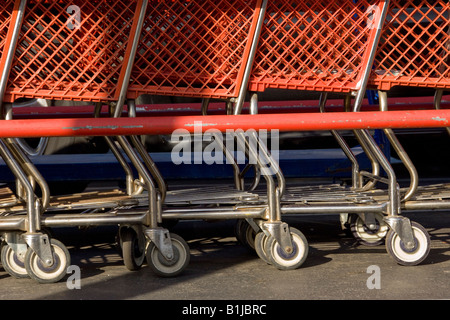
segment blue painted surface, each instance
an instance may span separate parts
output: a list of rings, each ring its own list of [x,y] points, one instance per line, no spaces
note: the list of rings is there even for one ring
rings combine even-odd
[[[47,181],[108,180],[120,180],[124,178],[123,170],[111,153],[102,154],[52,155],[33,157],[32,161]],[[340,149],[317,149],[312,150],[292,150],[279,152],[279,165],[286,178],[293,178],[332,177],[339,178],[351,177],[351,164]],[[232,167],[226,164],[188,164],[174,165],[170,153],[150,153],[153,159],[165,179],[212,179],[233,178]],[[4,162],[0,158],[0,182],[10,182],[14,180],[13,176]],[[366,157],[359,148],[354,148],[354,153],[360,158],[362,168],[370,167]]]

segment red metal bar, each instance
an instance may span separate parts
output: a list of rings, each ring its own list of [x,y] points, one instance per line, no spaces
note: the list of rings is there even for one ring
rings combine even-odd
[[[251,129],[259,130],[264,129],[270,130],[277,129],[281,131],[300,131],[366,129],[395,128],[415,128],[450,127],[450,110],[395,111],[379,112],[346,112],[324,113],[278,114],[242,115],[237,116],[223,115],[201,116],[155,117],[123,118],[112,119],[106,118],[19,120],[0,120],[0,138],[13,137],[73,136],[108,136],[127,135],[170,134],[179,129],[184,129],[183,132],[196,133],[204,132],[210,129],[214,129],[222,131],[241,129],[245,131]]]

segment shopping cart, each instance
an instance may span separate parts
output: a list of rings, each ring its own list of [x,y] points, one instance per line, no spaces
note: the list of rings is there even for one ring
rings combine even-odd
[[[5,102],[13,102],[18,99],[39,98],[53,100],[88,101],[97,103],[96,110],[97,117],[104,102],[110,105],[110,116],[115,117],[121,116],[127,93],[129,79],[148,4],[147,0],[123,1],[100,0],[87,2],[83,1],[9,0],[1,4],[2,16],[11,18],[2,22],[1,90],[0,101],[3,119],[13,119],[13,112]],[[157,172],[137,138],[105,137],[112,151],[126,172],[127,191],[94,192],[66,197],[51,196],[47,183],[13,138],[0,140],[0,154],[16,177],[17,187],[14,193],[5,188],[4,193],[9,200],[2,207],[1,227],[3,231],[2,262],[5,269],[15,277],[31,277],[40,282],[55,282],[65,276],[70,256],[65,246],[45,233],[44,213],[73,211],[74,216],[58,215],[59,219],[47,226],[120,225],[119,233],[125,264],[129,269],[138,269],[144,261],[148,239],[152,239],[148,251],[152,252],[149,261],[162,257],[171,260],[169,264],[153,263],[154,269],[162,275],[174,275],[184,270],[189,261],[189,248],[184,240],[160,227],[161,215],[158,207],[165,194],[165,190],[160,183],[156,186],[150,172],[159,177]],[[116,215],[112,209],[123,206],[131,207],[140,206],[147,207],[147,212],[139,215]],[[126,154],[137,171],[140,178],[135,180],[133,170],[122,152]],[[42,195],[37,197],[35,187]],[[122,151],[117,147],[115,139],[121,147]],[[85,213],[77,218],[76,213]]]
[[[190,1],[119,1],[99,0],[95,2],[31,0],[10,0],[4,5],[2,13],[11,17],[2,44],[2,89],[1,102],[3,118],[12,122],[14,113],[6,103],[29,98],[96,102],[95,115],[99,116],[104,103],[109,104],[111,118],[119,118],[123,114],[126,101],[130,117],[136,111],[134,99],[142,94],[165,94],[224,99],[230,102],[245,90],[244,74],[251,57],[257,32],[262,24],[263,10],[262,1],[238,2],[223,1],[219,3]],[[51,196],[46,182],[12,137],[0,140],[0,154],[16,177],[18,186],[15,193],[7,188],[3,189],[1,228],[5,244],[2,250],[5,269],[15,277],[31,277],[40,282],[53,282],[61,279],[70,260],[68,252],[62,243],[48,237],[43,231],[46,227],[97,225],[121,225],[119,232],[125,265],[133,271],[141,266],[145,257],[154,271],[161,276],[174,276],[183,271],[189,262],[189,248],[184,240],[161,227],[163,202],[171,203],[164,180],[138,137],[132,135],[128,139],[122,136],[104,138],[126,172],[126,191],[94,192],[61,197]],[[262,216],[263,208],[250,208],[238,211],[241,216]],[[226,206],[245,195],[244,191],[238,194],[227,194],[230,190],[224,189],[221,194],[226,194]],[[220,208],[211,212],[226,217],[227,208]],[[139,175],[136,180],[132,168],[121,151],[125,154]],[[37,197],[34,188],[36,184],[43,196]],[[129,209],[144,208],[139,211]]]
[[[448,1],[439,1],[431,3],[423,1],[352,1],[316,2],[312,3],[271,1],[266,14],[266,22],[263,28],[249,84],[249,90],[257,92],[270,88],[292,89],[322,92],[320,109],[323,113],[328,92],[346,93],[344,103],[346,111],[359,112],[367,89],[373,86],[386,90],[396,85],[425,86],[436,88],[446,88],[448,46]],[[355,135],[372,163],[372,172],[362,171],[352,151],[337,131],[331,131],[352,164],[353,177],[351,190],[363,195],[369,192],[385,196],[378,199],[387,205],[386,209],[376,212],[362,206],[347,217],[342,215],[345,224],[350,223],[354,235],[362,242],[368,245],[376,245],[385,241],[388,252],[398,263],[408,265],[420,263],[428,254],[430,242],[426,229],[399,214],[402,208],[411,208],[407,200],[418,199],[423,189],[418,187],[417,175],[411,162],[391,130],[385,130],[391,143],[411,173],[411,186],[405,190],[399,190],[396,175],[388,160],[367,130],[354,130]],[[316,212],[317,206],[324,212],[348,213],[337,205],[333,208],[323,190],[312,192],[308,189],[304,192],[294,192],[300,197],[282,197],[281,210],[282,214]],[[351,198],[348,193],[338,200],[343,194],[339,190],[331,189],[330,197],[337,203]],[[379,191],[375,186],[380,182],[388,184],[388,191]],[[422,207],[435,208],[436,202],[422,203]],[[307,207],[291,204],[295,201],[308,203]],[[371,196],[365,200],[369,203],[375,201]],[[387,178],[382,177],[381,168],[386,172]],[[442,190],[443,195],[447,194],[444,186]],[[444,196],[445,202],[448,206],[448,198]],[[382,106],[386,102],[382,96]],[[355,99],[352,106],[352,95]]]

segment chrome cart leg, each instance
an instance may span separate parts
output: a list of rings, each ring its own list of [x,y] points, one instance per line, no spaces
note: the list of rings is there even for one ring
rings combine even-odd
[[[343,151],[347,158],[352,164],[352,188],[356,189],[362,187],[362,178],[359,173],[360,169],[359,164],[355,156],[346,142],[339,132],[335,130],[331,130],[331,133]],[[319,111],[323,114],[325,111],[325,105],[327,100],[328,94],[324,92],[320,94],[319,107]],[[350,97],[349,95],[345,97]]]
[[[26,202],[27,210],[28,224],[27,231],[30,233],[34,233],[38,230],[39,222],[39,212],[36,211],[36,206],[37,200],[34,194],[34,191],[32,186],[27,178],[26,174],[21,167],[17,162],[6,145],[2,139],[0,139],[0,155],[14,175],[19,181],[21,185],[25,190]]]
[[[379,243],[379,241],[372,242],[374,237],[373,233],[378,226],[375,221],[375,217],[373,213],[353,214],[344,213],[340,214],[341,229],[351,231],[352,233],[359,242],[366,245],[374,245]],[[344,139],[337,130],[332,130],[331,133],[341,148],[352,165],[352,189],[361,191],[370,189],[375,186],[375,181],[372,180],[364,186],[363,183],[363,176],[361,173],[359,163],[352,151]],[[379,164],[361,137],[357,131],[355,135],[362,146],[372,165],[372,175],[377,176],[379,172]],[[319,104],[319,109],[321,113],[325,112],[325,106],[327,98],[327,93],[321,93]],[[347,112],[350,112],[351,102],[351,96],[347,94],[344,98],[344,107]],[[367,228],[369,229],[369,235],[361,231]]]
[[[35,252],[45,266],[49,266],[53,264],[54,261],[49,240],[47,235],[40,232],[41,226],[41,222],[40,218],[41,212],[41,206],[34,194],[34,190],[23,169],[17,162],[3,140],[0,139],[0,155],[18,180],[25,190],[27,210],[27,220],[26,229],[26,233],[22,234],[23,239],[28,245],[31,250]]]
[[[167,186],[161,174],[152,158],[150,156],[145,147],[137,136],[130,136],[131,142],[134,147],[138,153],[141,157],[150,173],[156,181],[157,185],[158,185],[159,191],[161,198],[161,202],[164,202],[166,196],[167,190]],[[129,100],[129,113],[130,117],[136,117],[136,106],[134,100]]]
[[[109,148],[123,169],[125,173],[126,191],[127,195],[133,195],[138,194],[142,192],[143,188],[135,185],[133,172],[131,167],[126,160],[115,143],[113,137],[103,136]],[[94,113],[94,117],[96,118],[100,117],[101,110],[102,106],[102,102],[96,104]]]
[[[258,220],[259,226],[262,231],[256,234],[254,245],[259,257],[268,263],[272,264],[281,270],[286,270],[295,269],[301,266],[306,259],[308,251],[308,244],[303,234],[298,230],[294,228],[290,228],[287,223],[281,221],[281,206],[280,201],[285,189],[285,181],[281,171],[276,162],[269,154],[264,144],[259,138],[255,131],[248,131],[247,133],[239,132],[236,133],[237,141],[241,149],[247,148],[250,159],[255,159],[267,184],[267,198],[268,204],[266,220]],[[273,176],[277,176],[278,186],[276,184]],[[249,139],[246,139],[246,134]]]
[[[388,176],[388,191],[389,199],[387,209],[387,216],[384,220],[389,225],[391,229],[388,233],[386,241],[386,247],[388,252],[397,263],[404,265],[416,265],[422,262],[428,256],[430,248],[430,239],[426,230],[420,225],[416,223],[412,223],[409,219],[400,215],[400,193],[395,174],[390,164],[378,147],[376,143],[366,130],[362,130],[361,132],[382,165]]]
[[[50,201],[50,191],[47,183],[44,178],[20,147],[17,143],[16,139],[5,139],[4,141],[6,145],[15,159],[18,164],[22,167],[22,169],[27,175],[32,186],[35,181],[39,185],[42,195],[40,207],[40,213],[45,212],[49,205]]]
[[[353,133],[358,142],[371,163],[372,171],[371,173],[365,171],[361,171],[358,164],[358,171],[355,178],[358,180],[354,182],[357,184],[360,191],[365,191],[370,190],[375,187],[376,183],[373,179],[373,177],[378,177],[380,173],[380,165],[376,158],[371,151],[367,144],[361,136],[361,135],[357,130],[353,130]],[[344,98],[344,107],[346,112],[351,112],[352,107],[351,104],[351,95],[346,95]],[[363,182],[363,177],[367,177],[371,178],[364,186]]]
[[[116,137],[122,148],[130,159],[144,183],[149,195],[149,210],[147,216],[144,233],[150,241],[147,250],[147,261],[151,267],[158,275],[167,277],[176,275],[184,270],[189,261],[189,248],[184,240],[178,236],[169,233],[167,229],[159,227],[158,224],[162,222],[162,204],[166,195],[166,186],[164,181],[153,161],[145,149],[140,140],[135,137],[130,137],[132,146],[125,137]],[[148,0],[142,0],[136,30],[130,52],[126,70],[121,88],[116,110],[114,112],[114,117],[120,117],[126,98],[130,76],[141,33],[148,4]],[[134,101],[131,101],[132,116],[134,112]],[[152,179],[155,179],[159,189],[158,191]]]
[[[237,190],[245,190],[245,184],[244,177],[250,168],[254,168],[254,179],[248,190],[255,190],[259,183],[261,175],[260,171],[258,167],[250,164],[241,170],[233,154],[234,150],[228,147],[230,145],[234,146],[234,140],[235,138],[233,134],[225,134],[225,141],[223,134],[219,133],[212,133],[213,136],[220,146],[227,162],[227,164],[231,164],[233,171],[233,175],[235,186]],[[257,95],[255,92],[252,96],[252,100],[253,102],[250,110],[251,114],[257,114]],[[210,99],[202,99],[202,115],[207,115],[207,110],[209,105]],[[227,100],[227,114],[231,115],[233,105]],[[248,158],[247,150],[245,150],[246,155]]]
[[[436,110],[437,110],[441,109],[441,105],[442,99],[444,92],[444,90],[443,89],[440,89],[436,90],[434,98],[434,106]],[[450,127],[446,127],[446,129],[449,135],[450,135]],[[449,31],[450,33],[450,30]],[[450,41],[449,42],[450,44]]]
[[[414,165],[409,157],[406,152],[401,145],[392,129],[383,129],[392,146],[395,150],[400,159],[407,169],[409,173],[410,177],[410,186],[408,191],[403,197],[400,201],[406,201],[410,199],[416,192],[419,184],[419,178],[418,173]],[[379,91],[380,107],[381,111],[388,111],[388,106],[387,93],[383,91]]]

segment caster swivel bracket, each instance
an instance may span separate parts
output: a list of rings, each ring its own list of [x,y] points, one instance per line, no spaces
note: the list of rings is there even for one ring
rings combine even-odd
[[[159,227],[155,228],[149,228],[145,230],[145,234],[156,246],[162,255],[168,260],[172,260],[174,257],[174,253],[171,239],[170,235],[169,230],[162,228]]]
[[[268,232],[278,243],[281,249],[287,254],[291,254],[293,250],[293,245],[290,230],[288,224],[283,222],[267,222],[263,224],[263,230]]]
[[[400,216],[394,216],[392,217],[385,217],[384,219],[393,231],[397,233],[404,245],[406,249],[413,249],[415,246],[415,240],[410,220],[408,218]]]

